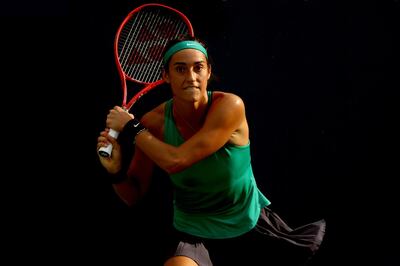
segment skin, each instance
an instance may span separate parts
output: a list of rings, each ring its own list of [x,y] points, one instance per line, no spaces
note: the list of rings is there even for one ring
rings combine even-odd
[[[142,117],[141,122],[148,130],[141,133],[136,136],[135,152],[128,171],[128,180],[114,186],[115,191],[126,204],[131,205],[144,195],[148,189],[155,164],[170,174],[176,173],[185,169],[215,152],[227,143],[241,146],[248,144],[249,140],[248,126],[245,115],[245,109],[243,101],[235,94],[214,91],[212,104],[207,112],[208,99],[207,92],[207,83],[211,73],[211,68],[204,54],[194,49],[185,49],[174,54],[171,58],[167,72],[163,72],[163,79],[170,84],[173,95],[173,106],[174,118],[178,129],[186,141],[178,147],[163,143],[164,119],[164,103],[149,112]],[[121,153],[119,144],[105,131],[101,132],[98,140],[97,149],[109,143],[113,143],[113,151],[110,158],[99,156],[100,161],[105,169],[111,174],[116,173],[121,169]],[[106,123],[107,127],[120,131],[129,120],[134,116],[126,112],[120,106],[115,106],[108,114]],[[194,261],[186,257],[178,256],[170,259],[166,262],[165,266],[184,265],[197,265]],[[134,177],[136,182],[131,182]]]

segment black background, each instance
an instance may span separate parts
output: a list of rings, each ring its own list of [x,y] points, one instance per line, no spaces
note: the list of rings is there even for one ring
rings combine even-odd
[[[399,34],[400,3],[395,1],[296,1],[284,0],[262,1],[193,1],[152,1],[165,3],[182,11],[192,23],[196,34],[207,43],[214,62],[213,69],[219,80],[212,87],[235,93],[244,98],[251,136],[253,168],[260,188],[272,202],[273,209],[294,226],[324,218],[328,221],[326,239],[312,265],[372,264],[386,266],[399,264],[395,241],[398,234],[396,180],[399,176],[398,165]],[[1,20],[3,64],[2,74],[4,99],[2,107],[3,150],[7,151],[4,166],[5,221],[10,223],[10,250],[27,250],[33,259],[55,262],[45,255],[50,251],[63,261],[83,256],[87,262],[102,261],[110,257],[135,261],[144,256],[157,260],[157,254],[148,257],[150,248],[156,248],[168,226],[170,217],[168,183],[164,174],[158,173],[151,192],[140,207],[129,209],[119,202],[97,160],[95,148],[97,135],[103,129],[105,116],[110,108],[120,102],[120,84],[114,61],[113,42],[116,29],[128,12],[146,1],[69,1],[45,2],[12,1],[1,5]],[[38,240],[44,240],[45,246],[38,245]]]

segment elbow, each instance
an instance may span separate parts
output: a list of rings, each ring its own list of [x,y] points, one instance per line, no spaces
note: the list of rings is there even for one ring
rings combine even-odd
[[[134,206],[136,203],[136,202],[137,201],[124,198],[121,198],[121,199],[129,208]]]
[[[179,172],[182,171],[188,167],[187,163],[186,165],[186,160],[182,159],[176,159],[171,162],[167,164],[163,167],[162,167],[170,176],[170,174],[174,174]]]
[[[133,186],[127,182],[123,182],[125,183],[115,184],[113,186],[116,193],[116,194],[121,200],[124,203],[129,207],[135,206],[141,197],[141,194],[138,188],[134,186]]]
[[[174,174],[183,170],[190,166],[191,162],[190,163],[189,156],[184,152],[182,152],[179,148],[170,146],[166,152],[155,158],[153,160],[159,167],[169,174]]]
[[[137,204],[138,198],[132,195],[128,195],[119,193],[118,192],[116,193],[120,200],[128,207],[132,207]]]
[[[137,197],[128,199],[122,199],[122,200],[126,205],[129,208],[136,207],[134,206],[140,205],[140,204],[142,201],[143,197],[141,196]]]
[[[138,200],[138,197],[135,195],[131,195],[121,194],[117,192],[117,194],[121,201],[128,207],[132,207],[137,204]]]

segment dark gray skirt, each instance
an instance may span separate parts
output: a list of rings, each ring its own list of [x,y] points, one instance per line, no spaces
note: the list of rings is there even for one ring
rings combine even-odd
[[[176,238],[174,242],[174,252],[169,256],[184,256],[192,258],[198,265],[203,266],[248,265],[265,265],[269,266],[304,265],[311,259],[322,243],[325,234],[326,220],[321,220],[295,228],[291,228],[283,219],[269,208],[265,207],[261,211],[260,217],[255,227],[247,233],[238,237],[226,239],[206,239],[193,236],[180,232],[176,232]]]

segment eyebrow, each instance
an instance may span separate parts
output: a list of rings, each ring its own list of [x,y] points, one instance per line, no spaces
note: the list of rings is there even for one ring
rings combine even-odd
[[[183,62],[176,62],[172,65],[187,65],[187,63]],[[197,61],[192,64],[196,65],[201,64],[206,62],[203,60],[199,61]]]

